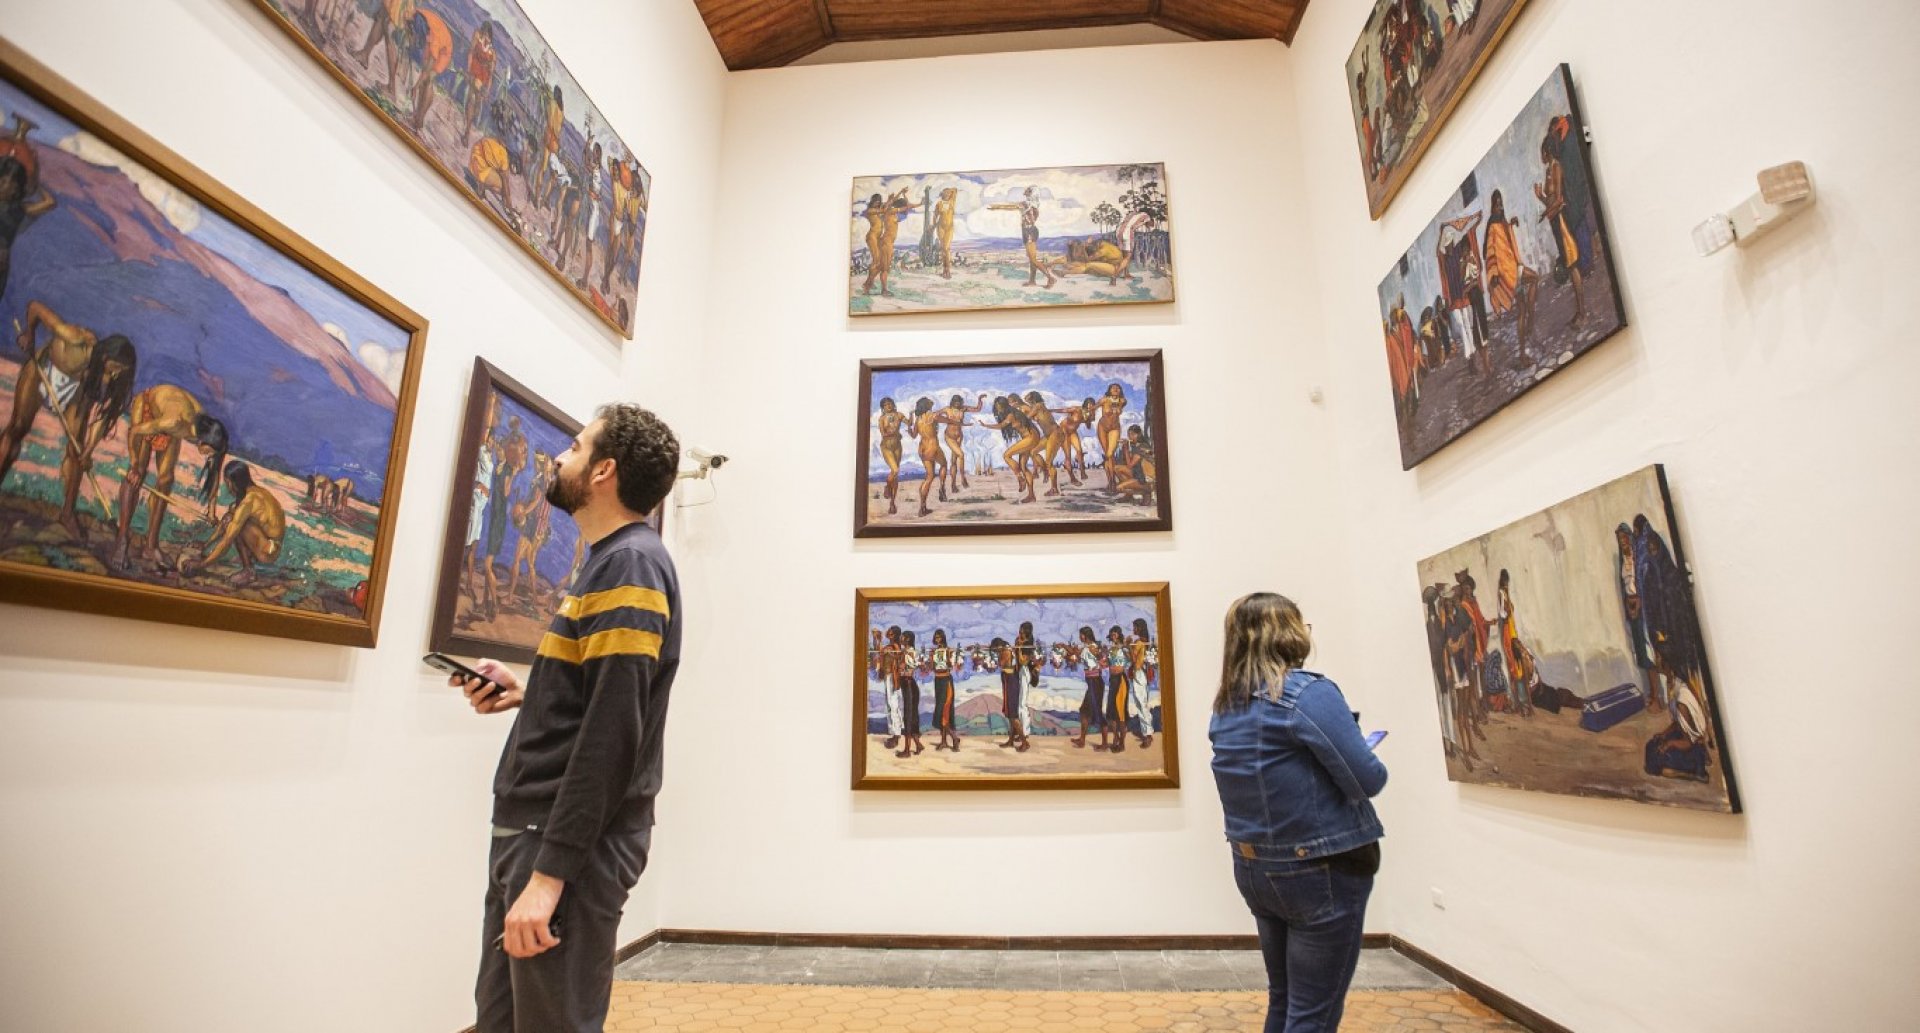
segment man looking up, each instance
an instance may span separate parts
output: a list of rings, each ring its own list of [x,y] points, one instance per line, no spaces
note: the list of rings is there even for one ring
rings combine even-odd
[[[547,501],[573,516],[591,551],[540,643],[524,689],[511,670],[492,660],[479,660],[475,668],[501,688],[489,695],[480,679],[451,679],[481,715],[519,708],[496,774],[482,957],[476,988],[477,1033],[582,1033],[602,1030],[609,1004],[617,931],[623,905],[647,862],[656,795],[662,784],[662,743],[669,691],[677,670],[681,637],[677,575],[657,534],[642,519],[667,495],[675,480],[680,446],[671,430],[652,413],[628,404],[605,405],[560,456]]]

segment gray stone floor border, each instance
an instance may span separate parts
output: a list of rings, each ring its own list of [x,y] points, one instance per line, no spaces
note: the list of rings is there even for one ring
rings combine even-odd
[[[625,981],[697,982],[1022,990],[1165,991],[1265,990],[1265,968],[1258,950],[1136,950],[1102,951],[887,949],[662,943],[653,946],[618,966],[614,978]],[[1353,984],[1355,990],[1450,989],[1452,984],[1390,948],[1363,950]]]

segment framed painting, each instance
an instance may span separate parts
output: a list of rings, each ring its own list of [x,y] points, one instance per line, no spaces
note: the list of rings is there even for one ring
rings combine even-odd
[[[1527,0],[1377,0],[1346,63],[1347,82],[1371,217],[1380,218]]]
[[[1065,789],[1178,788],[1170,597],[1167,582],[962,588],[861,588],[855,593],[852,780],[853,789]]]
[[[585,556],[586,544],[571,517],[547,499],[557,472],[557,460],[584,426],[483,359],[476,359],[469,390],[444,541],[429,648],[436,651],[531,664],[541,640]]]
[[[375,644],[426,326],[426,321],[11,45],[0,40],[0,311],[13,345],[0,360],[0,600],[355,646]]]
[[[1165,165],[1149,163],[856,177],[852,186],[849,316],[1168,302],[1175,300]]]
[[[954,358],[866,360],[861,363],[857,462],[854,489],[854,536],[865,537],[1170,530],[1172,523],[1162,360],[1160,350]]]
[[[1419,574],[1448,775],[1453,781],[1725,812],[1740,811],[1722,719],[1662,467],[1654,464],[1419,562]]]
[[[1403,468],[1411,468],[1627,325],[1584,131],[1567,66],[1558,67],[1382,280],[1378,292]]]
[[[573,296],[624,337],[631,337],[651,183],[649,174],[514,0],[253,0],[262,10]]]

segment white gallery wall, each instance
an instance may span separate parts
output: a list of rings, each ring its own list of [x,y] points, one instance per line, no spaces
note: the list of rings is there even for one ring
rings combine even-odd
[[[425,647],[458,431],[474,355],[479,354],[576,416],[624,391],[675,418],[688,409],[704,331],[707,252],[725,73],[693,5],[612,0],[521,0],[526,10],[655,177],[635,340],[620,342],[250,3],[234,0],[0,0],[0,33],[430,321],[379,646],[368,651],[10,606],[0,616],[0,887],[16,936],[0,979],[0,1028],[11,1030],[449,1030],[471,1023],[492,775],[507,719],[479,719],[418,661]],[[657,927],[655,886],[643,882],[623,925],[628,940]]]
[[[1917,484],[1910,450],[1920,431],[1912,394],[1920,369],[1910,326],[1920,208],[1911,190],[1920,144],[1888,123],[1893,98],[1915,95],[1920,13],[1911,3],[1585,3],[1532,0],[1380,222],[1368,218],[1342,67],[1372,4],[1366,0],[1313,0],[1289,56],[1307,184],[1339,478],[1327,490],[1345,528],[1348,621],[1320,632],[1353,684],[1366,685],[1401,745],[1383,810],[1393,857],[1375,897],[1373,920],[1577,1031],[1897,1029],[1913,995],[1904,974],[1920,959],[1920,831],[1909,796],[1919,774],[1909,740],[1920,710],[1904,648],[1913,635]],[[1652,462],[1666,463],[1745,815],[1725,816],[1453,784],[1445,778],[1415,565],[1418,560]],[[1375,286],[1558,62],[1571,64],[1630,326],[1410,473],[1400,471]],[[1752,246],[1696,258],[1689,228],[1754,193],[1756,170],[1795,158],[1808,162],[1820,196],[1813,210]]]
[[[1320,374],[1319,310],[1284,48],[1273,40],[968,56],[768,70],[731,77],[714,240],[708,375],[695,443],[733,458],[716,476],[717,501],[682,514],[675,546],[702,608],[688,628],[690,658],[674,707],[656,853],[665,927],[802,932],[1060,935],[1245,932],[1249,926],[1232,885],[1204,737],[1226,604],[1255,587],[1284,586],[1313,614],[1347,593],[1337,535],[1329,415],[1307,399]],[[854,588],[859,586],[1032,584],[1129,580],[1172,582],[1181,790],[1100,792],[849,792]],[[861,358],[1164,348],[1173,533],[852,540],[852,479],[865,473],[856,449],[858,364]],[[1166,162],[1179,300],[1172,305],[848,318],[846,288],[851,179],[857,175],[1140,161]]]

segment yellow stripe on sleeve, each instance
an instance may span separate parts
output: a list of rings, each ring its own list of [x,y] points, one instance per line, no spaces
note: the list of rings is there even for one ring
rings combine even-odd
[[[659,590],[629,585],[581,596],[566,596],[560,607],[560,613],[568,618],[579,619],[621,608],[631,608],[658,613],[665,617],[671,617],[666,595]]]
[[[639,656],[658,659],[662,635],[651,631],[628,628],[615,628],[596,633],[577,640],[571,639],[549,632],[543,638],[538,648],[539,655],[577,665],[590,660],[618,656]]]

